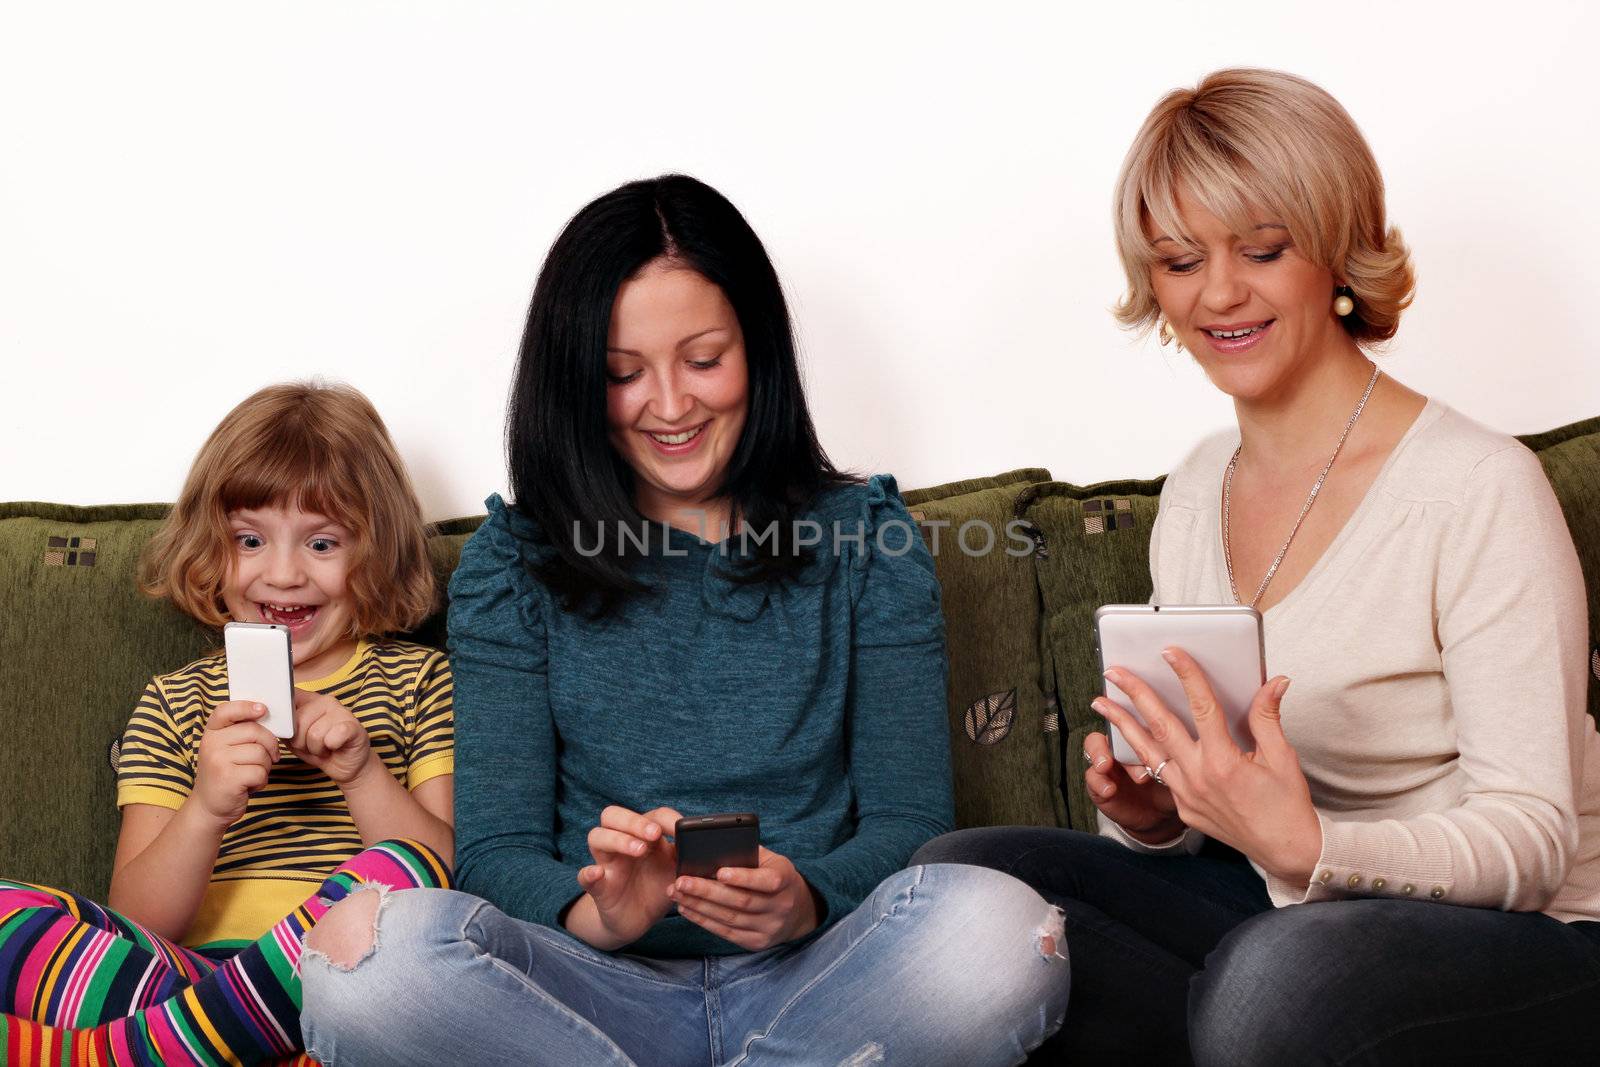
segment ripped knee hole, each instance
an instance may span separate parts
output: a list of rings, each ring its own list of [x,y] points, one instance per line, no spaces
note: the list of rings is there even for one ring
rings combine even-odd
[[[388,899],[389,887],[371,882],[357,887],[344,899],[333,905],[314,926],[305,938],[305,956],[324,960],[335,969],[349,972],[368,958],[376,950],[381,912]]]
[[[1065,914],[1059,907],[1052,907],[1046,920],[1036,929],[1034,943],[1036,949],[1043,958],[1067,959],[1064,949],[1065,933]]]

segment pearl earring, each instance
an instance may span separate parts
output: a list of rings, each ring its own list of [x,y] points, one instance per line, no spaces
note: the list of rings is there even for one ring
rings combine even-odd
[[[1347,316],[1353,312],[1355,304],[1347,289],[1342,290],[1333,302],[1333,309],[1336,315],[1342,317]]]
[[[1176,343],[1179,350],[1182,350],[1182,342],[1177,340],[1177,336],[1170,324],[1165,318],[1159,319],[1159,338],[1161,346],[1166,346],[1172,343]]]

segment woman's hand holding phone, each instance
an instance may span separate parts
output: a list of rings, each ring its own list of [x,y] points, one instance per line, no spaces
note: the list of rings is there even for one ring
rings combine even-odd
[[[715,881],[689,876],[678,877],[671,885],[670,898],[676,902],[681,915],[705,929],[749,951],[758,951],[805,936],[819,925],[818,905],[811,888],[789,859],[762,846],[757,867],[722,867]]]
[[[227,701],[217,705],[209,717],[199,747],[192,796],[204,812],[225,831],[243,815],[250,796],[266,784],[270,769],[278,757],[278,738],[260,722],[266,715],[265,705],[241,701]]]
[[[595,947],[608,952],[637,940],[671,910],[668,891],[675,878],[677,862],[675,845],[667,839],[681,815],[666,806],[641,814],[613,805],[602,810],[600,825],[590,831],[587,842],[595,862],[580,869],[577,877],[584,894],[569,908],[563,922],[569,932]]]

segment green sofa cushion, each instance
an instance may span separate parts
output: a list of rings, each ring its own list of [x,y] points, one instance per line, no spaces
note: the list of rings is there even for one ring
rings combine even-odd
[[[76,508],[56,504],[0,504],[0,613],[0,734],[8,750],[7,769],[0,786],[0,875],[59,886],[104,900],[118,828],[108,747],[119,735],[150,676],[194,660],[208,648],[209,636],[187,617],[137,592],[134,575],[137,557],[167,511],[166,504]]]
[[[1600,724],[1600,416],[1540,434],[1526,436],[1520,439],[1538,455],[1560,503],[1574,540],[1585,580],[1590,631],[1589,640],[1588,710]]]
[[[1031,546],[1026,554],[1009,554],[1007,547],[1020,552],[1023,542],[1008,538],[1008,525],[1018,518],[1017,501],[1031,484],[1049,476],[1043,469],[1029,469],[904,494],[934,554],[946,624],[949,671],[948,707],[956,822],[959,827],[991,825],[1066,825],[1066,811],[1061,789],[1059,722],[1039,654],[1040,611]],[[960,538],[964,523],[983,523],[968,530],[967,546],[974,554],[963,551]],[[983,552],[990,535],[992,530],[993,549]]]
[[[1083,744],[1086,734],[1103,728],[1102,720],[1088,706],[1102,690],[1093,637],[1093,612],[1104,603],[1145,603],[1152,592],[1147,558],[1151,527],[1156,517],[1163,479],[1147,481],[1112,481],[1083,487],[1055,482],[1030,486],[1019,502],[1024,514],[1040,528],[1043,546],[1035,565],[1043,609],[1040,644],[1049,679],[1047,685],[1061,708],[1068,824],[1081,831],[1094,829],[1094,811],[1084,784]]]

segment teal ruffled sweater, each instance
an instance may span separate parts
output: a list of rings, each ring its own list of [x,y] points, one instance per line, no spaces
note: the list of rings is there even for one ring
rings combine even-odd
[[[610,803],[642,812],[665,804],[687,815],[735,811],[758,812],[764,846],[788,857],[825,903],[824,927],[851,912],[884,877],[903,867],[919,844],[953,827],[943,624],[933,563],[889,475],[823,492],[807,516],[826,533],[813,561],[795,581],[740,586],[727,579],[725,549],[684,532],[653,527],[655,550],[637,572],[659,592],[632,600],[614,617],[597,623],[563,611],[529,568],[552,550],[533,521],[491,496],[487,520],[467,544],[450,584],[449,634],[456,720],[456,857],[460,886],[523,920],[550,925],[579,894],[575,872],[590,860],[585,837]],[[674,915],[625,950],[649,956],[722,955],[743,950]]]

